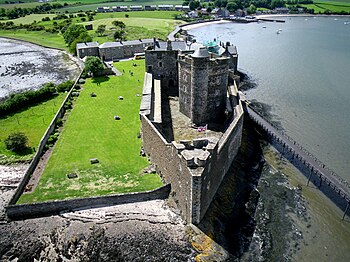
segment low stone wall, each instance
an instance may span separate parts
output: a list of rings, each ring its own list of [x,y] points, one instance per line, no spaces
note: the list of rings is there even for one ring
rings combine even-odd
[[[147,201],[159,199],[165,199],[168,197],[172,187],[168,184],[155,190],[137,193],[119,194],[103,196],[84,198],[72,199],[68,200],[44,202],[40,203],[27,204],[15,205],[10,205],[6,207],[7,217],[13,220],[24,219],[35,217],[54,215],[58,214],[62,212],[67,212],[71,211],[75,209],[86,209],[114,205]]]
[[[9,205],[13,205],[16,203],[23,192],[25,187],[28,182],[38,163],[43,153],[44,149],[45,146],[50,135],[51,135],[55,128],[56,123],[59,118],[62,118],[65,112],[64,106],[70,97],[75,87],[79,80],[82,73],[82,71],[81,71],[74,84],[68,93],[50,124],[45,133],[40,141],[38,148],[35,155],[32,160],[22,180],[14,194],[9,203]]]

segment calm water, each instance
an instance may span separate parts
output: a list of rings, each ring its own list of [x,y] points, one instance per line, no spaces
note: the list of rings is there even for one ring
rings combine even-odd
[[[237,46],[239,55],[239,69],[247,74],[258,84],[257,88],[247,91],[247,98],[271,105],[273,114],[290,136],[300,143],[304,147],[346,180],[350,182],[350,163],[349,159],[350,153],[350,24],[346,25],[345,21],[350,21],[349,17],[336,18],[332,17],[285,17],[286,23],[262,23],[240,24],[231,23],[223,24],[215,24],[189,31],[199,41],[208,40],[214,38],[224,42],[229,41]],[[282,29],[281,34],[276,33],[278,29]]]

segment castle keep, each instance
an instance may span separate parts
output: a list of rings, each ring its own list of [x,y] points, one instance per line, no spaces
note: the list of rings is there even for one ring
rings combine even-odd
[[[206,47],[200,47],[190,56],[183,54],[179,55],[179,98],[180,112],[184,114],[190,118],[194,124],[201,125],[207,124],[209,122],[219,122],[223,121],[226,104],[226,96],[228,83],[229,57],[225,57],[210,58],[209,53]]]
[[[237,86],[235,73],[237,69],[237,55],[236,48],[228,43],[225,45],[212,42],[202,45],[195,43],[188,43],[184,41],[162,42],[157,41],[145,50],[146,69],[140,113],[142,128],[143,147],[165,182],[171,184],[172,189],[171,198],[185,220],[190,223],[198,224],[205,214],[212,200],[240,147],[243,127],[243,110]]]

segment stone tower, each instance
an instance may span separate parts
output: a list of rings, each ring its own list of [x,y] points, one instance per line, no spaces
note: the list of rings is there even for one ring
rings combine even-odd
[[[202,125],[211,122],[221,122],[224,117],[227,93],[229,64],[230,60],[228,57],[215,57],[210,54],[206,47],[201,47],[191,55],[179,55],[179,97],[180,111],[191,119],[192,123],[198,125]]]

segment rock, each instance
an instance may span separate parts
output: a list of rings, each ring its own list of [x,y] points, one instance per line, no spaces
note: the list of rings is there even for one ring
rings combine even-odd
[[[123,100],[124,99],[123,96],[119,96],[118,98],[119,100]]]
[[[114,117],[115,120],[120,120],[120,116],[116,115]]]
[[[71,174],[67,174],[67,176],[69,179],[76,178],[79,176],[75,173],[69,173]]]
[[[96,158],[91,158],[90,161],[91,164],[94,164],[99,163],[99,160]]]

